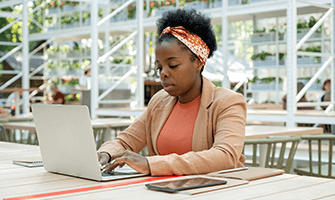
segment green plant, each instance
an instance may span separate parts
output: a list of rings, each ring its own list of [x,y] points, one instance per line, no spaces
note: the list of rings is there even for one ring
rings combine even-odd
[[[69,65],[69,70],[78,69],[82,68],[81,67],[81,64],[79,62],[75,62],[75,63]]]
[[[269,28],[269,32],[276,32],[275,26],[274,28],[270,29]]]
[[[279,53],[279,60],[282,60],[284,58],[285,54],[286,53]]]
[[[257,81],[258,80],[259,80],[258,76],[254,76],[252,79],[248,79],[248,82],[255,84]]]
[[[217,87],[221,87],[222,86],[222,82],[220,81],[212,81],[213,84]]]
[[[63,78],[62,81],[62,85],[67,86],[72,86],[79,85],[79,80],[75,78]]]
[[[311,46],[309,47],[308,47],[304,50],[307,52],[314,52],[321,53],[321,46]],[[319,64],[320,61],[321,63],[321,57],[320,56],[316,56],[315,58]]]
[[[51,63],[50,62],[47,66],[47,68],[51,69],[52,70],[56,70],[57,69],[57,65],[55,65]]]
[[[260,55],[260,59],[263,60],[267,59],[266,58],[266,57],[271,56],[273,56],[273,54],[266,52],[263,51]]]
[[[244,4],[248,4],[249,2],[249,0],[242,0],[242,2],[240,3]]]
[[[311,28],[316,24],[318,20],[315,19],[315,17],[311,16],[309,20],[308,26],[310,27],[308,28]]]
[[[300,80],[306,80],[308,81],[312,78],[310,77],[301,77],[297,79]],[[322,80],[318,79],[317,78],[316,83],[320,83],[321,81]]]
[[[259,54],[255,54],[250,58],[253,60],[257,60],[259,57],[259,59],[264,61],[266,58],[266,57],[271,56],[273,56],[273,54],[267,52],[261,51],[263,52]]]
[[[1,61],[0,66],[0,70],[3,70],[3,65]],[[0,77],[2,77],[2,75],[4,74],[0,73]]]
[[[69,46],[67,45],[62,45],[61,47],[60,45],[60,50],[62,53],[66,53],[70,52]]]
[[[124,60],[123,59],[122,57],[116,57],[113,59],[113,63],[119,64],[120,63]]]
[[[260,79],[258,76],[254,76],[252,79],[248,79],[248,82],[255,84],[256,83],[269,83],[274,82],[276,81],[276,77],[265,77]],[[279,78],[279,83],[282,83],[283,81],[283,80],[280,76]]]
[[[81,98],[80,94],[79,93],[77,94],[71,94],[73,93],[69,94],[65,96],[65,100],[68,102],[79,102]]]
[[[82,68],[84,69],[88,67],[91,63],[91,61],[86,59],[85,59],[82,64]]]
[[[50,46],[46,51],[47,54],[52,55],[56,53],[57,52],[59,52],[60,48],[57,46]]]
[[[263,29],[259,29],[253,32],[256,33],[265,33],[266,32],[266,28],[264,27]]]
[[[268,83],[275,82],[276,81],[276,77],[267,77],[260,79],[260,82],[263,83]],[[283,79],[279,77],[279,83],[282,83],[283,81]]]
[[[134,58],[132,57],[127,57],[125,63],[128,64],[132,64],[134,62]]]
[[[136,5],[134,4],[130,4],[128,7],[128,17],[129,19],[133,19],[135,17],[136,13]]]
[[[308,23],[309,22],[304,21],[306,22],[301,22],[299,19],[299,22],[297,24],[297,29],[302,29],[309,28]]]
[[[69,62],[61,62],[60,66],[65,69],[69,69],[70,65]]]
[[[77,45],[73,47],[73,50],[76,51],[80,51],[81,50],[81,46],[79,45]]]

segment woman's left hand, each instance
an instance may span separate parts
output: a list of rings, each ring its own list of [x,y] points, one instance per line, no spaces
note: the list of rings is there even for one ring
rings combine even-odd
[[[115,154],[111,156],[111,161],[109,165],[104,168],[108,170],[105,171],[108,172],[116,168],[117,166],[122,167],[126,164],[130,166],[130,167],[143,174],[150,174],[150,169],[148,161],[146,158],[138,154],[128,150],[127,150]]]

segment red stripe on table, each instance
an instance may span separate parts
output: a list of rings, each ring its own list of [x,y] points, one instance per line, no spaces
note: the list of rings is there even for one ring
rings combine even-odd
[[[66,190],[62,191],[52,192],[38,194],[25,196],[16,197],[8,198],[3,199],[5,200],[19,200],[32,199],[50,197],[64,195],[68,194],[79,193],[84,192],[97,190],[109,188],[124,186],[131,185],[135,184],[148,182],[160,180],[177,177],[179,176],[163,176],[161,177],[156,177],[148,178],[140,180],[130,181],[117,183],[104,185],[95,186],[82,188]]]

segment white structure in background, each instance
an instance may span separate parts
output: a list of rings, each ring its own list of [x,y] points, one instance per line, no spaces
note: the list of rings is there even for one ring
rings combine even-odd
[[[253,77],[253,71],[249,62],[246,61],[233,55],[229,54],[228,57],[228,69],[227,73],[229,80],[229,82],[242,82],[248,79]],[[224,64],[222,56],[223,56],[221,49],[217,49],[219,50],[215,51],[213,57],[209,59],[208,60],[205,66],[203,73],[204,76],[212,81],[223,81]]]

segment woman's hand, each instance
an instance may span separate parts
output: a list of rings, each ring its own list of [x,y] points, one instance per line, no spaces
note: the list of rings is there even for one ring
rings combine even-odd
[[[110,171],[116,168],[117,166],[122,167],[126,164],[130,166],[130,167],[143,174],[150,174],[150,170],[148,162],[146,158],[138,154],[128,150],[127,150],[115,154],[111,156],[111,161],[108,166],[105,166],[106,172]],[[104,161],[109,158],[105,157],[105,155],[101,155],[103,153],[100,153],[101,158],[100,157],[100,161],[101,165],[103,160]]]
[[[98,159],[100,163],[102,166],[108,163],[110,159],[110,155],[107,153],[103,152],[101,153],[97,152],[98,156]]]

